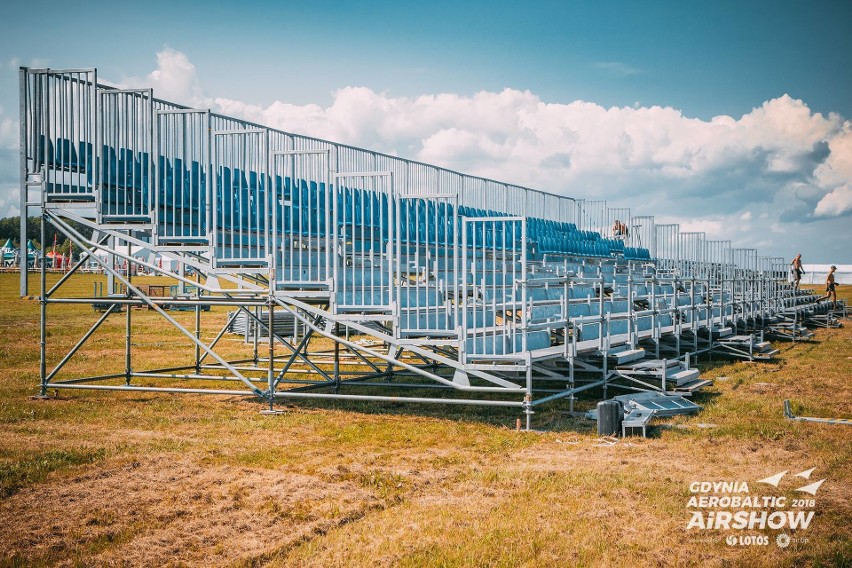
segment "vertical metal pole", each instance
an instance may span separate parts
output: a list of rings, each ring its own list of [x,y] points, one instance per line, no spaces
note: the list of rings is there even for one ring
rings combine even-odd
[[[40,265],[40,339],[40,371],[41,385],[40,396],[44,397],[47,395],[46,368],[46,327],[47,307],[46,266],[44,254],[42,254]],[[42,209],[40,229],[40,237],[42,252],[44,252],[44,242],[46,238],[46,215],[44,209],[45,182],[43,181],[41,186],[42,204]],[[26,245],[22,246],[25,250]],[[44,172],[44,166],[41,171]]]
[[[186,285],[184,280],[186,276],[186,268],[185,264],[182,259],[178,264],[180,280],[178,286],[178,294],[182,295],[186,294]]]
[[[253,346],[253,360],[256,367],[259,363],[259,336],[261,332],[262,312],[261,308],[254,307],[255,315],[253,327],[254,327]],[[271,327],[267,332],[271,336],[272,331]]]
[[[658,327],[659,321],[658,306],[656,298],[656,289],[658,281],[655,276],[652,280],[651,306],[653,311],[652,320],[653,338],[655,346],[655,358],[659,360],[660,354],[661,335]]]
[[[271,173],[271,161],[269,149],[269,131],[265,130],[262,137],[263,150],[262,154],[264,177],[263,181],[266,189],[266,203],[267,221],[264,226],[266,241],[265,253],[266,253],[269,267],[268,288],[269,320],[269,357],[267,373],[269,396],[269,411],[274,410],[275,388],[274,348],[273,326],[274,322],[274,297],[277,278],[277,248],[275,244],[276,232],[277,202],[275,195],[274,179]],[[298,327],[298,322],[294,321],[294,325]],[[271,226],[267,220],[271,219]]]
[[[132,366],[131,365],[131,333],[132,319],[131,315],[132,307],[129,303],[125,306],[126,314],[125,347],[125,384],[129,386],[131,381]],[[132,282],[132,263],[127,259],[127,279],[128,283]],[[128,285],[125,289],[125,297],[129,299],[132,295]],[[129,240],[127,243],[127,256],[131,258],[131,245]],[[131,232],[128,229],[128,234]]]
[[[573,392],[574,387],[575,389],[574,368],[574,359],[573,354],[569,360],[569,387],[572,391],[572,393],[569,398],[569,412],[573,413],[574,411],[575,394]],[[566,335],[566,341],[567,339],[567,333]]]
[[[526,430],[531,430],[531,418],[533,413],[532,406],[532,365],[530,353],[527,349],[527,288],[525,284],[521,288],[522,312],[521,323],[522,329],[523,348],[526,353],[526,393],[524,401],[524,410],[526,417]],[[520,221],[521,237],[521,277],[526,279],[527,271],[527,232],[526,219],[525,217]],[[514,263],[514,259],[512,259],[512,272],[515,273]],[[512,227],[516,226],[516,222],[512,222]],[[495,236],[495,247],[497,239]]]
[[[27,154],[28,150],[27,123],[27,108],[29,103],[27,85],[27,70],[22,67],[19,71],[19,96],[20,104],[19,108],[20,132],[20,237],[19,245],[20,289],[20,297],[29,295],[28,280],[28,256],[26,248],[27,236],[28,194],[27,177]]]
[[[691,280],[690,287],[691,297],[690,304],[691,312],[693,343],[693,352],[698,352],[698,334],[699,328],[698,323],[698,315],[695,306],[695,279],[693,274]]]
[[[112,295],[115,291],[115,277],[113,271],[106,271],[107,281],[107,296]],[[115,270],[115,255],[110,252],[107,256],[107,261],[112,269]],[[109,239],[111,251],[116,249],[116,238],[112,235]]]
[[[676,331],[674,335],[675,341],[675,353],[677,357],[681,354],[681,347],[680,343],[681,341],[683,317],[684,312],[680,311],[678,299],[680,284],[680,280],[676,277],[674,281],[675,291],[675,295],[673,299],[674,300],[676,312],[672,315],[677,317],[676,328],[675,326]]]
[[[340,344],[337,340],[334,343],[334,370],[335,394],[338,394],[340,389]],[[335,322],[334,328],[334,332],[335,336],[339,336],[339,323]]]
[[[274,410],[274,394],[275,386],[274,382],[275,378],[274,367],[274,336],[273,332],[274,316],[274,307],[275,307],[273,286],[274,280],[274,270],[270,272],[269,285],[268,310],[268,364],[267,373],[268,385],[269,407],[270,412]]]
[[[201,307],[200,303],[196,303],[195,310],[195,336],[200,342],[201,332]],[[195,370],[196,374],[200,374],[200,370],[201,350],[198,344],[196,344],[194,352],[195,362]],[[200,301],[201,297],[200,279],[201,277],[199,271],[196,271],[196,299]]]

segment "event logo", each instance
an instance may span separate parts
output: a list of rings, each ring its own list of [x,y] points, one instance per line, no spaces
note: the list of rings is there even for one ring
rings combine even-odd
[[[807,542],[807,538],[799,537],[794,539],[788,532],[808,529],[814,517],[817,492],[826,479],[803,485],[794,478],[809,480],[816,467],[787,476],[789,469],[753,482],[751,487],[747,481],[695,481],[689,484],[690,496],[687,504],[690,514],[686,529],[740,531],[779,531],[772,540],[767,534],[728,534],[724,540],[729,546],[748,545],[767,545],[773,542],[780,548],[785,548],[794,542]],[[777,491],[783,484],[800,486],[792,488],[792,492],[803,495],[791,498]]]

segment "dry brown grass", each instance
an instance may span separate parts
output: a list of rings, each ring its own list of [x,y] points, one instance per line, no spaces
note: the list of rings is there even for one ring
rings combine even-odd
[[[602,447],[586,422],[568,418],[558,404],[535,416],[536,424],[550,426],[548,433],[515,433],[513,413],[371,404],[302,404],[277,417],[261,416],[259,403],[244,398],[143,393],[63,392],[60,399],[34,400],[38,373],[38,303],[17,298],[15,275],[0,275],[0,325],[5,330],[0,349],[0,483],[0,566],[79,565],[351,565],[451,566],[612,565],[848,565],[852,556],[852,456],[850,427],[793,422],[783,419],[781,401],[790,397],[798,414],[850,417],[851,328],[819,331],[817,343],[783,345],[777,363],[703,362],[705,376],[726,377],[698,400],[706,409],[698,416],[673,419],[648,439],[632,438]],[[816,466],[815,479],[827,479],[817,496],[816,516],[810,528],[797,534],[809,540],[788,547],[727,547],[724,531],[686,531],[688,484],[694,480],[755,480],[783,470],[799,471]],[[175,332],[160,326],[155,313],[133,312],[140,342],[133,347],[141,362],[168,364],[180,358],[171,347],[186,344]],[[68,373],[107,372],[106,357],[121,352],[123,316],[116,317]],[[50,328],[54,359],[76,339],[94,315],[83,307],[68,307]],[[204,337],[212,338],[225,313],[206,315]],[[234,340],[225,347],[229,356],[242,355],[246,347]],[[75,285],[87,290],[93,277],[82,277]],[[189,323],[193,314],[176,314]]]

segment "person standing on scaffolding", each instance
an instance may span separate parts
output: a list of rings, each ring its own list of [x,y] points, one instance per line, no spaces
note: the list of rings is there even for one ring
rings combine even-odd
[[[804,274],[801,258],[801,253],[798,253],[795,258],[791,262],[791,266],[790,271],[794,290],[798,291],[802,274]]]
[[[836,270],[836,266],[832,265],[828,274],[826,278],[826,292],[825,296],[821,297],[820,300],[832,299],[832,310],[836,310],[836,304],[837,300],[836,293],[836,285],[835,278],[834,274]]]
[[[612,233],[613,237],[620,240],[625,241],[627,240],[628,232],[628,226],[617,219],[614,222],[612,229]]]

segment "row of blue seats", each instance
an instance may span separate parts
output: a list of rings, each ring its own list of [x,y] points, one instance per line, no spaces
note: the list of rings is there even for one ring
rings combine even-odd
[[[181,158],[174,159],[174,165],[163,157],[159,157],[160,184],[164,189],[161,195],[161,202],[171,207],[192,206],[198,207],[204,204],[204,173],[198,162],[194,161],[184,170]],[[132,188],[147,190],[149,181],[149,158],[147,153],[103,145],[101,180],[106,187]],[[88,171],[91,184],[92,144],[78,142],[79,154],[70,140],[63,138],[58,139],[55,153],[50,139],[40,136],[40,153],[48,163]],[[387,225],[387,198],[383,194],[381,212],[378,214],[377,202],[365,209],[361,207],[361,191],[356,189],[351,193],[347,191],[347,197],[341,222],[365,223],[370,226]],[[226,187],[263,193],[262,177],[251,171],[247,180],[244,172],[223,168],[220,181]],[[541,219],[531,218],[529,222],[529,235],[532,240],[537,240],[540,234],[556,231],[573,231],[577,229],[573,224]],[[311,182],[311,198],[307,199],[307,186],[302,180],[301,193],[303,203],[310,201],[309,208],[323,208],[325,193],[315,182]],[[459,215],[471,217],[499,217],[508,215],[502,212],[459,206]],[[255,203],[248,198],[242,199],[242,209],[247,206],[262,207],[265,202],[261,196]],[[290,181],[288,177],[284,181],[284,199],[291,198]],[[600,238],[596,233],[582,232],[586,240]],[[282,189],[282,181],[280,176],[276,176],[276,187]],[[298,205],[299,192],[292,194],[294,205]],[[363,193],[370,200],[369,191]],[[421,208],[424,200],[418,200]]]
[[[148,213],[149,169],[150,159],[147,153],[103,145],[100,163],[100,178],[106,194],[102,196],[102,213],[115,216],[142,216]],[[459,205],[457,217],[451,204],[411,198],[400,210],[401,238],[410,241],[443,245],[452,244],[461,226],[461,217],[485,217],[498,219],[509,214]],[[267,202],[264,186],[264,177],[256,172],[222,167],[217,173],[218,188],[231,188],[224,203],[219,191],[216,206],[219,221],[224,228],[253,231],[265,225]],[[324,235],[328,229],[325,184],[274,176],[275,196],[290,203],[279,210],[277,229],[303,235]],[[528,218],[528,241],[537,244],[540,252],[606,257],[624,250],[622,241],[603,238],[593,231],[577,231],[575,224],[535,218]],[[190,216],[199,217],[206,206],[207,191],[204,170],[197,161],[169,160],[160,155],[157,162],[160,186],[159,204],[162,210],[177,209],[190,211]],[[345,188],[337,197],[338,225],[366,228],[377,231],[385,242],[391,234],[388,195],[367,190]],[[51,139],[40,136],[38,154],[47,164],[87,172],[90,185],[93,181],[93,145],[81,141],[76,144],[65,138],[58,139],[55,150]],[[503,235],[507,223],[494,223],[480,230],[468,224],[468,245],[507,249],[517,247],[517,235]],[[648,259],[648,250],[629,248],[623,254],[630,259]]]
[[[104,144],[102,151],[100,178],[102,184],[108,187],[147,189],[149,181],[149,162],[147,153],[136,153],[132,150],[125,148],[116,149]],[[51,139],[41,135],[38,140],[37,159],[50,167],[87,174],[87,180],[90,187],[94,184],[94,152],[92,143],[80,141],[75,143],[66,138],[58,138],[55,147]]]
[[[491,333],[470,337],[465,340],[465,352],[467,356],[506,355],[523,352],[524,339],[526,343],[526,351],[533,351],[550,347],[551,343],[550,333],[546,331],[530,331],[528,332],[517,332],[511,336],[501,333]]]
[[[541,252],[548,253],[573,254],[573,255],[597,257],[610,257],[614,251],[608,242],[603,240],[595,241],[580,240],[569,235],[562,235],[551,237],[543,237],[540,241],[540,248]]]
[[[509,217],[510,214],[498,211],[481,209],[460,205],[458,208],[459,215],[467,217],[484,218],[492,218]]]
[[[647,248],[637,247],[624,247],[624,258],[627,260],[650,260],[650,253]]]
[[[565,223],[535,218],[528,218],[528,240],[540,244],[539,250],[543,252],[568,253],[586,256],[608,257],[623,250],[625,243],[616,239],[603,239],[599,234],[589,231],[578,231],[573,223]],[[462,217],[454,217],[452,205],[420,199],[406,200],[407,205],[401,208],[401,238],[414,242],[426,241],[443,245],[454,242],[455,231],[460,230]],[[378,197],[367,191],[355,190],[354,211],[347,206],[342,222],[354,222],[359,226],[382,227],[382,237],[387,238],[388,221],[386,196],[382,195],[381,217],[377,212]],[[518,229],[512,234],[511,224],[498,222],[477,226],[469,223],[467,227],[467,241],[470,246],[494,248],[498,250],[517,248],[520,237]],[[463,206],[458,206],[458,216],[499,219],[509,214]],[[362,216],[359,202],[374,203],[365,208],[366,213]],[[374,216],[368,215],[371,208]]]
[[[327,233],[324,185],[302,180],[297,184],[289,178],[276,178],[279,195],[289,196],[292,206],[281,208],[278,217],[278,230],[309,236],[321,236]],[[452,244],[462,219],[453,216],[453,205],[417,199],[406,200],[400,210],[400,238],[407,242],[444,245]],[[338,197],[338,225],[351,228],[345,233],[351,238],[380,238],[386,244],[390,233],[388,196],[364,190],[346,188]],[[224,180],[224,184],[239,189],[233,194],[234,200],[222,207],[221,199],[217,204],[220,225],[230,229],[237,228],[249,231],[264,225],[266,204],[262,194],[262,181],[252,174],[246,184],[244,174],[238,170],[232,172],[225,168],[220,178]],[[623,241],[604,239],[596,241],[581,241],[582,232],[575,231],[571,234],[540,238],[540,252],[564,253],[588,256],[607,257],[623,248]],[[518,246],[519,229],[511,230],[512,223],[498,223],[479,225],[468,223],[467,228],[467,241],[470,246],[512,250]],[[161,194],[161,201],[166,209],[186,207],[190,205],[175,198],[183,193],[169,190],[169,182],[164,182],[165,189]],[[484,217],[497,217],[481,210],[460,207],[458,211]],[[203,191],[194,197],[200,200],[193,208],[203,207]],[[203,177],[192,174],[193,179],[201,179],[203,188]],[[253,187],[258,189],[254,192],[248,191]]]
[[[83,171],[91,164],[92,150],[92,144],[83,142],[75,143],[66,138],[58,138],[55,148],[52,140],[44,135],[39,135],[35,159],[46,165],[70,170]]]
[[[115,214],[122,212],[122,205],[133,204],[132,214],[143,214],[149,181],[147,152],[136,153],[126,148],[115,149],[104,144],[101,178],[106,187],[120,189],[140,189],[143,194],[131,195],[118,191],[103,198],[110,205],[104,209]],[[160,201],[165,208],[191,208],[199,212],[204,206],[206,193],[203,170],[195,160],[185,170],[179,157],[173,163],[161,156],[158,160],[161,190]],[[264,217],[263,180],[256,172],[250,172],[247,180],[245,173],[237,169],[221,168],[219,179],[221,186],[237,189],[237,199],[223,207],[220,202],[218,208],[226,225],[230,225],[233,210],[239,211],[239,219],[248,222],[255,212]],[[373,192],[347,189],[337,204],[341,212],[339,223],[381,227],[386,236],[389,228],[387,195],[381,194],[381,207]],[[438,203],[436,220],[429,228],[423,219],[434,219],[435,203],[427,202],[430,209],[424,216],[424,200],[416,200],[420,222],[403,222],[405,237],[430,234],[437,237],[439,243],[452,242],[454,231],[451,205]],[[290,179],[276,176],[276,187],[284,199],[291,199],[294,206],[306,205],[309,210],[324,210],[325,192],[322,184],[311,183],[310,191],[303,179],[298,192],[290,188]],[[88,170],[91,183],[91,144],[79,142],[80,152],[79,157],[69,139],[60,139],[56,163]],[[507,215],[496,211],[476,209],[462,206],[459,210],[460,215],[480,217],[498,217]],[[301,232],[313,232],[305,214],[293,219]],[[53,163],[52,143],[42,135],[40,141],[49,162]],[[323,232],[325,216],[319,213],[315,218],[315,232]],[[287,210],[279,217],[285,227],[289,228]],[[501,229],[499,225],[494,229],[499,233]]]
[[[278,195],[291,200],[293,206],[301,209],[301,215],[291,217],[290,210],[285,208],[279,218],[279,230],[288,229],[304,235],[321,235],[326,231],[325,196],[324,184],[302,180],[298,190],[288,177],[275,176],[275,183]],[[220,186],[234,189],[232,203],[217,205],[222,223],[227,227],[237,224],[251,231],[253,219],[264,219],[266,202],[263,196],[263,177],[254,172],[245,172],[238,169],[221,168],[219,178]],[[402,207],[402,238],[427,240],[441,244],[452,243],[460,221],[453,223],[452,205],[419,199],[408,201],[408,207]],[[582,241],[598,241],[601,235],[588,231],[576,231],[575,224],[530,218],[530,240],[541,242],[541,251],[571,253],[592,256],[609,256],[611,250],[618,250],[621,241],[612,241],[608,247],[600,244],[591,245]],[[204,175],[199,163],[194,161],[186,170],[179,158],[172,163],[160,156],[159,161],[161,200],[165,207],[192,207],[199,210],[204,206]],[[347,188],[338,198],[338,223],[379,229],[386,240],[390,229],[387,195]],[[116,166],[116,153],[114,149],[104,146],[104,180],[125,184],[132,179],[132,187],[147,186],[147,154],[141,153],[138,157],[126,149],[120,149]],[[493,227],[494,235],[487,231],[478,238],[468,231],[469,241],[472,245],[496,246],[500,249],[516,246],[500,236],[503,225],[498,223]],[[458,214],[473,217],[502,217],[506,213],[460,206]],[[545,236],[567,230],[570,234],[568,240]]]
[[[575,223],[562,222],[537,218],[529,218],[527,223],[528,227],[528,235],[533,239],[539,239],[543,237],[558,234],[574,233],[578,231]],[[586,241],[586,236],[584,233],[581,238]]]

